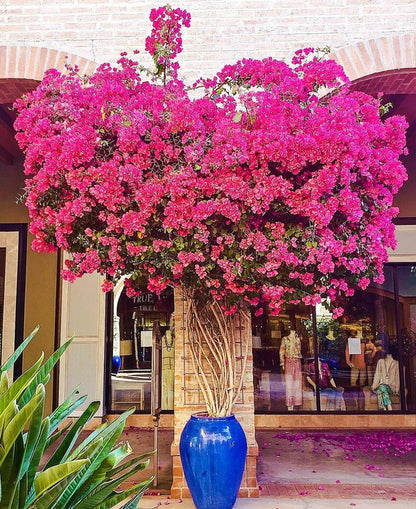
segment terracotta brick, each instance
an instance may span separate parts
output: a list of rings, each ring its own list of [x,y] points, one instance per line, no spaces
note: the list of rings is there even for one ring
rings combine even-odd
[[[192,16],[191,28],[184,31],[184,50],[180,58],[183,74],[191,82],[200,75],[211,76],[224,65],[244,56],[248,58],[260,58],[271,55],[288,61],[295,50],[302,46],[321,47],[327,43],[336,54],[346,47],[349,54],[340,59],[348,66],[357,66],[365,73],[382,71],[390,67],[414,66],[414,44],[413,39],[416,5],[413,0],[402,0],[398,3],[385,0],[378,0],[377,5],[360,0],[355,3],[316,1],[299,4],[296,0],[279,1],[279,7],[266,0],[239,2],[235,9],[229,9],[227,3],[219,0],[184,0],[184,7],[190,11]],[[96,62],[115,61],[122,50],[142,49],[149,30],[148,13],[155,3],[150,0],[137,1],[109,0],[105,3],[86,0],[75,5],[69,0],[35,3],[28,0],[20,0],[16,6],[14,2],[0,16],[2,24],[1,44],[9,47],[17,44],[29,48],[39,46],[39,41],[50,50],[81,56],[80,67],[83,72],[91,72]],[[140,58],[146,65],[152,62],[143,51]],[[354,54],[354,47],[358,49],[359,61]],[[136,23],[130,23],[133,15]]]

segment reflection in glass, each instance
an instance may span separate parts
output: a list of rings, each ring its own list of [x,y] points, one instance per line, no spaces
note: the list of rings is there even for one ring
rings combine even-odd
[[[367,290],[357,290],[353,296],[340,303],[344,310],[344,315],[335,320],[324,305],[316,306],[316,334],[318,350],[316,359],[313,346],[314,331],[310,307],[287,305],[278,316],[253,317],[253,345],[255,408],[257,412],[315,411],[358,412],[401,410],[398,352],[398,340],[396,326],[394,279],[394,270],[392,266],[386,266],[384,284],[371,284]],[[404,325],[402,332],[405,355],[407,404],[410,409],[416,408],[416,287],[416,267],[398,267],[400,294],[401,321]]]
[[[334,321],[331,316],[317,316],[317,331],[320,361],[327,364],[338,391],[342,393],[341,409],[350,412],[357,412],[387,410],[400,410],[400,403],[396,349],[397,340],[395,316],[395,303],[392,267],[385,267],[385,283],[371,285],[366,291],[356,290],[355,295],[342,302],[345,315]],[[334,410],[332,402],[329,408],[324,399],[327,391],[323,391],[321,397],[321,410]],[[392,379],[386,388],[386,371],[385,366],[389,369],[388,373]]]
[[[0,248],[0,356],[1,358],[2,345],[3,327],[4,305],[4,297],[5,275],[6,248]]]
[[[149,412],[151,408],[152,372],[152,353],[154,341],[158,341],[161,346],[161,406],[162,410],[173,410],[174,360],[174,317],[173,312],[174,302],[173,289],[167,289],[160,297],[144,289],[139,296],[131,297],[126,296],[125,289],[121,286],[118,293],[116,287],[115,300],[113,354],[111,381],[111,411],[122,411],[134,405],[137,410]]]
[[[255,406],[256,412],[277,412],[314,410],[314,395],[310,387],[306,385],[305,370],[308,360],[313,357],[313,341],[311,311],[310,307],[299,305],[286,305],[279,315],[273,316],[266,314],[259,317],[253,317],[252,323],[253,329],[253,349]]]
[[[398,291],[399,295],[399,303],[401,331],[401,336],[403,348],[403,359],[406,402],[407,410],[416,411],[416,265],[410,265],[408,266],[401,266],[397,268]]]

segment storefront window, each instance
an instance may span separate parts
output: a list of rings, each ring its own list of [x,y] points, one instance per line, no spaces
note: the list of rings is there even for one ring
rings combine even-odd
[[[315,403],[311,388],[305,384],[306,370],[309,360],[313,358],[313,335],[311,331],[311,308],[304,306],[287,305],[278,316],[265,315],[261,317],[253,318],[253,347],[255,406],[257,412],[309,411],[313,409]]]
[[[416,411],[416,265],[405,266],[397,267],[397,274],[399,302],[401,333],[403,357],[405,396],[407,410]]]
[[[3,326],[4,304],[4,295],[5,275],[5,271],[6,249],[4,248],[0,248],[0,355],[2,350],[2,338]]]
[[[253,317],[253,346],[255,393],[255,407],[257,412],[315,411],[360,412],[401,411],[400,366],[399,360],[400,342],[397,333],[396,310],[396,297],[394,283],[395,270],[398,276],[400,319],[402,326],[404,376],[407,410],[416,410],[416,266],[397,267],[385,266],[385,283],[370,285],[366,291],[356,290],[355,295],[341,303],[344,308],[344,315],[336,320],[323,304],[315,308],[316,320],[312,321],[310,308],[299,306],[287,306],[278,317],[265,316],[260,319]],[[314,333],[317,341],[317,357],[314,353]]]
[[[356,290],[355,295],[343,303],[344,315],[337,320],[327,317],[320,316],[317,309],[317,329],[319,348],[319,357],[322,363],[326,363],[331,373],[337,392],[342,394],[341,407],[335,408],[323,399],[327,391],[322,391],[321,410],[341,410],[356,412],[387,410],[387,395],[391,403],[391,409],[400,410],[399,381],[399,373],[396,352],[397,339],[396,330],[393,270],[390,266],[385,268],[385,283],[381,285],[372,284],[366,291]],[[390,370],[390,374],[394,376],[389,390],[383,384],[386,365]],[[382,393],[385,389],[388,393],[393,388],[392,394],[388,395]]]
[[[159,346],[161,353],[161,410],[173,410],[174,354],[174,328],[173,309],[174,305],[173,290],[169,289],[160,297],[144,289],[140,295],[131,298],[126,295],[125,290],[121,288],[120,295],[115,295],[115,309],[113,338],[113,357],[111,379],[111,411],[122,411],[135,405],[137,410],[149,413],[151,409],[152,371],[152,358],[155,348]]]

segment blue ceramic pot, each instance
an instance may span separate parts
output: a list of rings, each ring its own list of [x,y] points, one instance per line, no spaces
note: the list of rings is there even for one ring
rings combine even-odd
[[[121,366],[121,357],[119,356],[114,355],[112,358],[112,372],[113,374],[117,374]]]
[[[247,443],[244,431],[234,415],[216,418],[200,414],[192,416],[185,426],[180,439],[180,454],[186,480],[195,505],[197,509],[232,509],[236,500],[244,471],[247,448]]]

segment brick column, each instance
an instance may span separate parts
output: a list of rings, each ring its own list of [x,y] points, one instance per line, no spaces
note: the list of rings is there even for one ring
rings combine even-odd
[[[171,447],[171,452],[173,459],[173,482],[171,492],[172,498],[190,498],[190,493],[183,472],[179,452],[179,441],[184,426],[192,414],[205,411],[205,406],[195,378],[189,350],[187,332],[185,328],[184,318],[186,309],[186,303],[180,290],[175,290],[175,378],[174,401],[174,440]],[[240,315],[236,315],[235,319],[237,346],[243,352],[246,345],[249,341],[248,357],[242,393],[233,410],[235,415],[244,429],[247,438],[248,450],[245,470],[238,497],[259,497],[259,490],[256,477],[256,468],[258,448],[255,438],[254,407],[253,364],[251,338],[251,324],[249,320],[244,321]],[[243,360],[239,359],[240,368]]]

